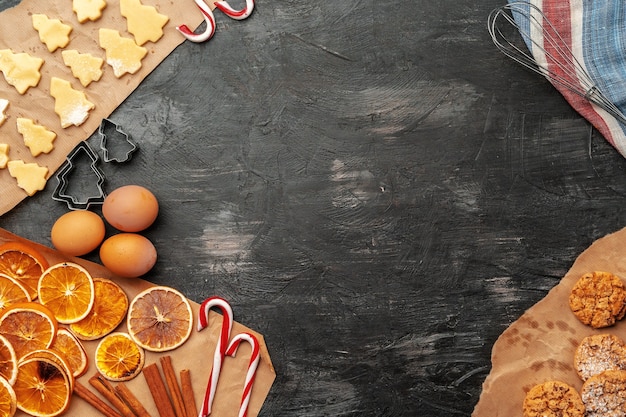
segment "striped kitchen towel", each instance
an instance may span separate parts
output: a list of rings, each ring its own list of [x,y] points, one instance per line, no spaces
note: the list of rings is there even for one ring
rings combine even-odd
[[[581,90],[593,94],[595,89],[601,92],[622,114],[626,114],[626,0],[541,0],[519,1],[509,0],[509,6],[529,49],[539,66],[547,69],[547,74],[554,73],[564,75],[570,81],[579,85]],[[546,76],[576,111],[589,121],[622,155],[626,157],[626,119],[620,121],[619,115],[612,114],[559,82],[555,82],[552,76]],[[589,90],[589,84],[581,81],[580,77],[568,77],[563,67],[574,63],[579,66],[576,72],[585,71],[594,88]],[[564,53],[572,56],[558,58],[548,40],[556,38],[554,31],[558,32],[558,40],[566,45],[558,54]],[[538,29],[531,24],[534,22],[542,22]]]

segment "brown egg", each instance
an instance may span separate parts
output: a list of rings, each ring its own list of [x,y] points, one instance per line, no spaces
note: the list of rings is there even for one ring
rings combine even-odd
[[[121,231],[126,232],[138,232],[147,228],[156,220],[159,209],[158,201],[152,192],[144,187],[137,185],[128,185],[117,188],[113,191],[105,198],[102,208],[103,215],[109,224]]]
[[[153,244],[145,237],[141,235],[133,233],[120,233],[107,238],[102,244],[100,248],[100,260],[105,267],[118,276],[127,277],[138,277],[144,275],[155,265],[157,258],[157,253]]]
[[[69,212],[59,217],[54,224],[51,230],[51,239],[53,244],[56,249],[65,254],[73,256],[79,256],[84,255],[96,249],[102,242],[105,236],[105,227],[104,222],[98,214],[90,211],[77,210]]]

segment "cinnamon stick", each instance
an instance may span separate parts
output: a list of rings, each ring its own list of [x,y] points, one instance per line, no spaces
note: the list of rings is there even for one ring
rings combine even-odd
[[[170,398],[176,415],[176,417],[187,417],[185,408],[179,384],[178,385],[176,374],[172,365],[171,356],[167,355],[160,358],[161,365],[165,379],[165,382],[168,388],[170,394]],[[196,417],[194,415],[189,417]]]
[[[132,393],[124,383],[120,383],[115,386],[115,391],[118,396],[123,400],[134,413],[138,417],[152,417],[133,393]]]
[[[167,390],[156,363],[151,364],[146,366],[145,365],[142,371],[151,394],[155,403],[158,412],[161,417],[176,417],[174,409],[168,395]]]
[[[91,405],[91,406],[102,414],[107,417],[122,417],[121,415],[98,397],[93,393],[86,387],[79,382],[75,380],[74,387],[74,393],[81,398]]]
[[[191,380],[190,369],[184,369],[180,371],[181,389],[186,410],[187,416],[190,417],[194,417],[198,415],[198,413],[195,401],[195,397]]]
[[[136,417],[132,410],[118,397],[112,385],[103,377],[99,373],[89,379],[89,383],[106,399],[120,412],[123,417]]]

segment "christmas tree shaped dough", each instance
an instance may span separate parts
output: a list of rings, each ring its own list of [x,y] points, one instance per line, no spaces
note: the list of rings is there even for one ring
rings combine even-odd
[[[72,74],[79,80],[84,87],[87,87],[91,82],[99,80],[103,74],[102,67],[104,61],[102,58],[96,57],[88,53],[80,53],[75,50],[64,50],[62,53],[62,57],[65,64],[72,70]]]
[[[43,190],[46,184],[46,176],[48,172],[48,168],[40,166],[35,163],[25,163],[21,160],[12,160],[7,163],[7,165],[10,175],[17,180],[17,184],[21,188],[30,196],[34,195],[38,191]]]
[[[136,44],[133,39],[122,37],[117,30],[105,28],[99,29],[99,41],[100,45],[106,52],[106,62],[113,68],[115,77],[119,78],[128,73],[133,74],[141,68],[141,62],[147,53],[147,49]]]
[[[10,85],[14,86],[19,93],[23,94],[31,87],[37,86],[41,78],[39,70],[45,61],[37,57],[33,57],[26,53],[14,53],[9,49],[4,49],[0,51],[0,70],[3,74],[5,79]]]
[[[6,143],[0,143],[0,169],[2,169],[6,167],[9,160],[8,154],[9,150],[9,145]]]
[[[161,14],[152,6],[143,5],[140,0],[120,0],[120,9],[121,15],[125,17],[127,21],[128,32],[134,35],[137,45],[142,45],[149,41],[155,42],[163,36],[163,28],[169,19],[168,16]]]
[[[79,22],[82,23],[86,22],[87,20],[94,21],[98,20],[102,15],[102,11],[107,5],[106,1],[102,0],[73,0],[73,4],[72,9],[75,13]]]
[[[0,126],[3,124],[6,119],[6,115],[5,112],[8,107],[9,103],[9,101],[5,99],[0,99]]]
[[[23,136],[25,145],[30,149],[32,155],[35,157],[42,153],[49,153],[54,147],[53,143],[57,135],[42,125],[35,124],[33,120],[26,118],[17,118],[17,128],[19,133]]]
[[[69,36],[72,31],[72,27],[63,23],[57,19],[50,19],[44,14],[32,14],[32,20],[33,26],[39,33],[39,38],[47,47],[50,52],[54,52],[56,49],[66,47],[70,40]]]
[[[54,111],[59,115],[61,126],[65,128],[72,125],[77,126],[81,125],[89,116],[89,111],[93,109],[95,105],[87,99],[85,94],[81,91],[73,89],[71,85],[68,81],[56,77],[52,77],[50,85],[50,93],[55,99]]]

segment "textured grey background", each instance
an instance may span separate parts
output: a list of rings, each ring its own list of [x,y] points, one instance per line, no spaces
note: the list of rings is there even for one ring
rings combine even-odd
[[[490,367],[490,350],[498,335],[558,282],[578,254],[594,240],[624,226],[625,161],[546,82],[502,56],[491,43],[485,26],[489,11],[505,1],[358,0],[345,2],[290,0],[260,0],[251,18],[236,23],[217,13],[218,31],[207,44],[184,43],[110,116],[138,141],[141,150],[125,165],[102,164],[108,190],[130,182],[151,187],[162,204],[158,221],[148,232],[161,257],[147,280],[176,287],[196,302],[215,294],[231,301],[237,320],[265,334],[278,376],[261,414],[265,416],[470,416]],[[47,245],[52,221],[68,209],[51,198],[54,183],[0,218],[0,227]],[[16,2],[0,0],[0,8]]]

